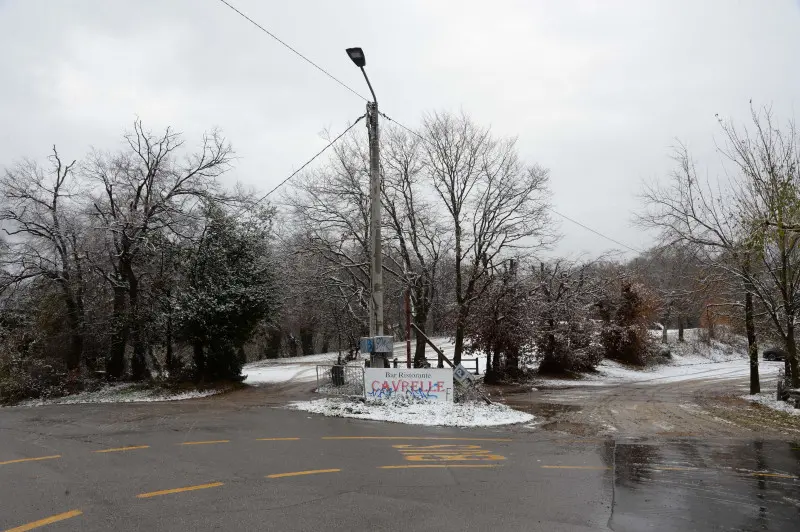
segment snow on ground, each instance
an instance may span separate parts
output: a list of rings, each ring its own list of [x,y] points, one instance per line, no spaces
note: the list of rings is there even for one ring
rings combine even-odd
[[[597,367],[597,373],[584,375],[579,379],[552,379],[544,377],[537,380],[536,386],[563,387],[586,386],[603,386],[626,383],[659,384],[699,379],[710,379],[721,380],[742,378],[749,376],[749,365],[747,356],[743,351],[717,342],[707,345],[694,339],[687,329],[687,342],[683,344],[672,343],[668,344],[672,352],[672,359],[667,359],[662,363],[642,369],[638,369],[608,360],[603,360]],[[783,364],[779,363],[760,361],[759,371],[762,378],[774,378]]]
[[[313,355],[263,360],[246,364],[241,373],[246,376],[244,383],[251,385],[270,384],[288,382],[312,382],[316,380],[316,365],[331,365],[335,363],[338,357],[338,351]],[[434,338],[434,342],[443,352],[446,356],[452,359],[455,346],[446,338]],[[485,374],[486,358],[465,355],[464,366],[474,372],[475,363],[472,359],[478,358],[478,365],[481,375]],[[402,365],[406,359],[406,342],[395,342],[393,350],[392,358],[397,358]],[[428,361],[435,367],[437,359],[436,354],[429,346],[426,353]],[[363,364],[364,356],[360,360],[353,363]],[[415,343],[412,341],[412,358]]]
[[[277,383],[293,381],[296,382],[308,382],[316,380],[316,364],[311,365],[295,364],[278,364],[280,365],[245,366],[242,371],[242,375],[246,375],[244,382],[251,385],[256,385],[268,383]]]
[[[784,412],[797,416],[800,416],[800,409],[796,409],[786,402],[776,400],[776,392],[767,392],[758,394],[741,396],[743,399],[760,404],[774,410],[778,410]]]
[[[371,402],[331,398],[291,403],[290,408],[332,417],[341,417],[394,422],[414,425],[472,427],[486,427],[531,422],[535,417],[501,404],[486,405],[482,403],[428,403],[401,401]]]
[[[151,402],[174,401],[206,397],[220,393],[225,390],[214,389],[199,391],[189,391],[177,392],[161,389],[144,388],[140,385],[127,383],[125,384],[109,385],[95,391],[83,392],[59,398],[30,400],[21,402],[17,406],[36,406],[73,404]]]

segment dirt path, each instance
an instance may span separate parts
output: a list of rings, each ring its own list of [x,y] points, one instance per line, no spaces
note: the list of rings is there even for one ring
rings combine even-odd
[[[581,436],[662,437],[696,436],[738,438],[770,437],[777,438],[800,438],[800,417],[774,411],[739,398],[747,389],[747,380],[739,377],[729,379],[717,372],[712,379],[703,379],[701,371],[696,379],[660,383],[658,377],[647,381],[609,386],[593,386],[529,391],[521,389],[503,391],[503,400],[517,408],[534,413],[541,421],[540,429],[559,431]],[[761,385],[767,390],[773,388],[773,384],[766,382]]]

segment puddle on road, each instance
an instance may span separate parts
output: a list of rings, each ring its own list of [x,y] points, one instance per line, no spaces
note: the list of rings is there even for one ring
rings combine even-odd
[[[661,442],[612,443],[605,448],[604,459],[613,468],[614,502],[609,526],[615,531],[666,530],[735,530],[739,531],[762,530],[798,530],[800,521],[800,445],[796,442],[762,441],[723,443],[684,440]]]

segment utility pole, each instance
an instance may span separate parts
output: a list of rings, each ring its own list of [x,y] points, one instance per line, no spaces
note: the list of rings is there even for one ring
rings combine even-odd
[[[370,174],[370,285],[371,289],[369,326],[370,338],[366,343],[362,340],[362,345],[370,345],[371,363],[372,367],[388,367],[388,356],[392,351],[392,339],[384,336],[384,296],[382,260],[381,215],[382,211],[381,196],[381,182],[379,158],[379,148],[378,105],[377,98],[364,68],[366,63],[363,49],[355,47],[346,49],[348,56],[361,71],[368,85],[373,101],[366,104],[369,139]]]
[[[378,117],[378,105],[376,101],[367,103],[367,124],[369,135],[370,174],[370,204],[371,266],[370,270],[371,282],[371,293],[370,336],[383,336],[384,328],[384,310],[381,237],[381,183],[379,167],[379,140]]]

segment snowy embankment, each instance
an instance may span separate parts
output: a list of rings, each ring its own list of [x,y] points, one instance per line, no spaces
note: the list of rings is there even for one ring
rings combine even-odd
[[[291,403],[288,408],[334,417],[341,417],[430,426],[484,427],[523,423],[533,420],[534,416],[513,409],[503,404],[486,405],[482,403],[469,402],[465,403],[429,403],[398,401],[374,402],[329,398],[316,400]]]
[[[18,406],[37,406],[75,404],[125,403],[175,401],[208,397],[225,391],[220,389],[181,391],[172,391],[165,389],[146,388],[136,384],[125,383],[127,384],[114,384],[105,386],[99,390],[83,392],[59,398],[29,400],[18,403]]]
[[[744,399],[751,402],[756,403],[771,409],[788,413],[796,416],[800,416],[800,409],[793,408],[789,403],[777,400],[775,391],[771,392],[765,392],[758,394],[740,396]]]
[[[691,380],[727,380],[748,377],[750,371],[748,358],[743,349],[731,347],[717,342],[707,345],[696,338],[693,330],[687,330],[687,343],[679,343],[670,335],[668,346],[672,353],[672,359],[665,359],[660,363],[644,368],[636,368],[605,359],[598,365],[596,373],[583,375],[577,379],[553,379],[544,377],[537,379],[536,386],[545,387],[606,386],[630,383],[643,384],[661,384]],[[783,363],[760,361],[759,367],[760,377],[773,380]]]

